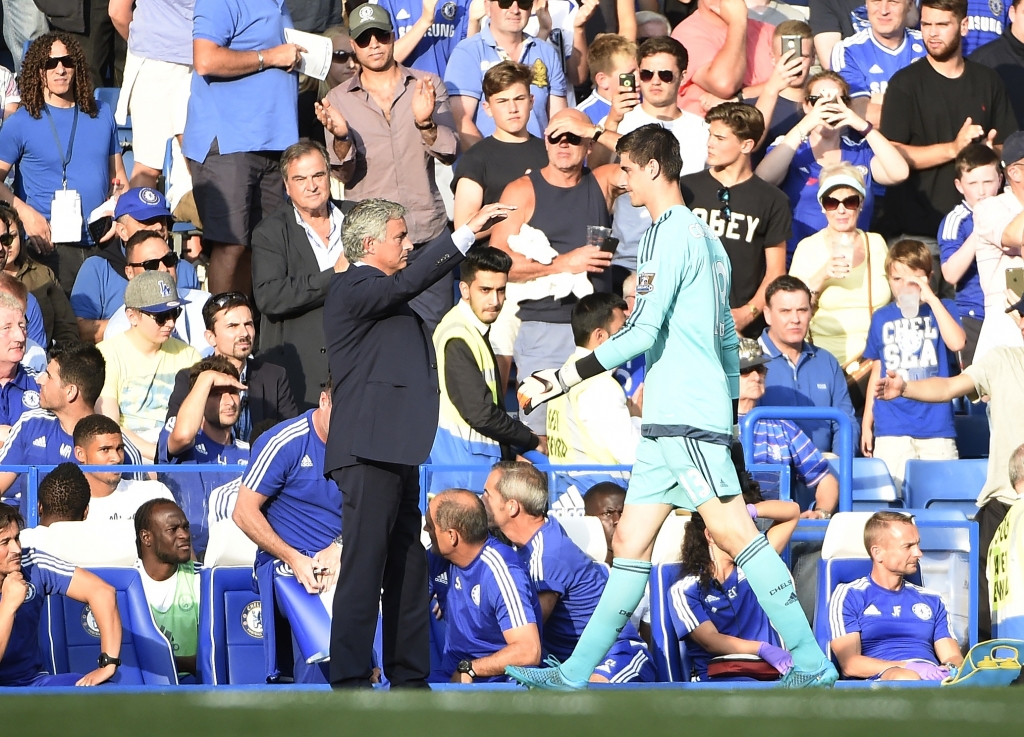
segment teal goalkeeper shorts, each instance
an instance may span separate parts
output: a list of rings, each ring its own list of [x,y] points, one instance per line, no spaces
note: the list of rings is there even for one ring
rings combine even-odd
[[[741,492],[729,447],[684,437],[672,436],[655,438],[643,437],[639,442],[626,498],[626,504],[666,504],[693,512],[702,504],[715,497],[727,500]]]

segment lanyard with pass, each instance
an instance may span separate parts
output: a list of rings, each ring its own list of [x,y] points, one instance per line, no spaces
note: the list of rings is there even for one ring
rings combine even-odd
[[[76,133],[79,113],[79,107],[75,105],[73,121],[71,132],[66,155],[62,153],[62,181],[63,189],[67,190],[67,168],[72,159],[74,142]],[[46,113],[57,148],[59,155],[61,152],[61,143],[57,129],[51,113],[48,106],[44,105],[44,112]]]

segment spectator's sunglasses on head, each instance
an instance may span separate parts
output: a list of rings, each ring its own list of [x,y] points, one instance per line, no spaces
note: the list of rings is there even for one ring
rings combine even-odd
[[[332,54],[332,59],[334,63],[339,63],[344,64],[350,61],[355,61],[355,56],[353,52],[342,50],[335,50]]]
[[[520,9],[528,12],[532,10],[533,0],[496,0],[498,5],[502,10],[506,10],[510,9],[514,2]]]
[[[61,64],[67,69],[73,70],[75,68],[73,60],[71,56],[65,55],[66,56],[53,57],[49,57],[44,64],[45,70],[54,70]]]
[[[14,233],[8,232],[0,236],[0,245],[4,248],[9,248],[15,240],[16,236]]]
[[[564,141],[573,146],[578,146],[582,144],[583,140],[581,136],[570,132],[565,132],[558,136],[550,135],[546,138],[551,145],[557,145]]]
[[[376,38],[378,42],[383,45],[387,45],[392,43],[393,36],[392,32],[379,29],[369,29],[360,35],[358,38],[354,39],[354,43],[361,48],[367,48],[371,42],[371,38]]]
[[[641,69],[639,72],[640,81],[647,83],[651,82],[656,73],[661,82],[668,84],[674,80],[675,76],[674,72],[667,70],[653,70]]]
[[[805,98],[807,103],[812,107],[816,105],[819,100],[826,99],[825,95],[820,94],[818,95],[809,95]],[[842,95],[837,99],[841,99],[848,106],[852,99],[847,95]],[[830,101],[835,99],[835,97],[831,95],[827,96]]]
[[[143,310],[139,310],[142,314],[147,315],[152,318],[158,327],[162,327],[169,321],[174,321],[178,319],[182,312],[181,306],[167,311],[159,312],[151,312]]]
[[[831,212],[837,210],[841,203],[846,210],[855,210],[859,209],[862,203],[862,198],[858,195],[851,195],[841,200],[831,196],[824,196],[821,201],[822,206],[825,211]]]
[[[723,216],[726,220],[730,220],[732,213],[730,205],[731,197],[731,193],[729,187],[723,187],[718,190],[717,195],[718,201],[724,205],[722,210]]]
[[[176,253],[171,251],[159,258],[149,259],[141,262],[133,263],[128,263],[128,266],[135,268],[141,268],[147,271],[157,271],[162,263],[168,269],[173,268],[178,264],[180,259]]]
[[[216,309],[217,311],[231,307],[240,306],[249,306],[249,300],[245,294],[238,292],[224,292],[212,296],[209,301]]]

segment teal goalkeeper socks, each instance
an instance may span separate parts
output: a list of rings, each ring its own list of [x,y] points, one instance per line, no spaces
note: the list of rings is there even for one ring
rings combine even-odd
[[[571,657],[561,665],[561,672],[566,679],[582,682],[589,680],[595,668],[606,655],[635,609],[643,597],[652,566],[648,561],[614,558],[605,590]]]
[[[814,671],[821,667],[825,657],[813,636],[796,594],[793,578],[784,563],[763,534],[759,534],[735,559],[735,563],[743,572],[758,601],[776,630],[784,641],[786,648],[791,652],[795,666],[802,671]]]

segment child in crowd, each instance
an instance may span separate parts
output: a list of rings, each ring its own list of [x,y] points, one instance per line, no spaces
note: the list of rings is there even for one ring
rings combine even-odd
[[[634,74],[634,84],[637,69],[636,54],[636,45],[621,36],[613,34],[603,34],[590,45],[588,52],[588,62],[593,88],[592,94],[577,105],[577,109],[585,113],[596,126],[609,114],[612,101],[620,87],[620,75],[630,73]]]
[[[877,310],[872,318],[863,359],[875,361],[869,386],[874,386],[883,370],[892,376],[898,371],[906,381],[949,376],[956,353],[964,348],[966,337],[953,301],[939,299],[930,287],[932,257],[927,246],[916,240],[901,240],[891,248],[885,262],[886,272],[895,301]],[[888,402],[875,402],[873,392],[868,392],[862,424],[861,444],[863,455],[882,458],[899,492],[902,484],[907,459],[945,460],[958,458],[951,403],[926,403],[900,397]]]

